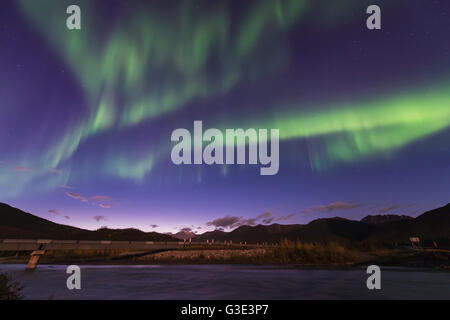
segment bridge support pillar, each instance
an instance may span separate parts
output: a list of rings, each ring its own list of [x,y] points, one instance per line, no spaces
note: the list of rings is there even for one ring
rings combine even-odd
[[[28,270],[35,270],[41,256],[45,254],[45,250],[36,250],[38,251],[33,251],[31,254],[31,256],[26,268]]]

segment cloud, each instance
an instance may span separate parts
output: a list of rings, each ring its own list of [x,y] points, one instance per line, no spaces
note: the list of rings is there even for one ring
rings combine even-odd
[[[153,229],[156,228],[160,227],[156,224],[151,224],[153,225],[150,225]]]
[[[320,205],[309,208],[301,211],[301,213],[322,212],[329,212],[337,210],[349,210],[360,206],[361,205],[352,203],[344,202],[334,202],[327,205]]]
[[[96,195],[98,196],[93,196],[91,199],[96,202],[99,203],[99,206],[105,209],[107,209],[111,208],[112,204],[112,198],[108,196]]]
[[[381,213],[386,213],[397,209],[401,207],[400,206],[399,204],[395,204],[390,206],[380,208],[379,211]]]
[[[275,218],[273,217],[271,212],[267,211],[264,211],[264,212],[256,216],[256,218],[249,219],[242,221],[245,223],[243,224],[252,225],[256,224],[256,220],[257,221],[262,219],[262,223],[264,224],[268,224],[272,222]]]
[[[202,227],[198,226],[200,227],[197,227],[198,230],[202,229]]]
[[[92,217],[98,222],[103,221],[107,221],[107,218],[104,216],[96,216]]]
[[[93,196],[91,199],[96,202],[97,202],[100,207],[106,209],[108,209],[112,207],[112,198],[108,196],[104,196],[98,195],[97,196]],[[88,202],[89,200],[85,197],[76,193],[67,191],[65,194],[70,197],[80,200],[83,202]],[[71,189],[71,187],[66,185],[62,185],[59,187],[66,189]]]
[[[50,213],[58,216],[59,216],[62,214],[60,213],[55,209],[51,209],[47,211]],[[68,220],[70,220],[70,216],[65,215],[64,218]]]
[[[48,171],[50,171],[50,173],[56,174],[60,174],[62,171],[60,169],[54,168],[52,168]]]
[[[260,214],[253,218],[244,219],[242,218],[241,217],[240,221],[235,224],[236,228],[238,226],[248,225],[251,226],[256,225],[258,221],[262,220],[262,223],[266,224],[267,221],[271,222],[271,221],[275,219],[272,215],[272,213],[268,211],[264,211],[264,212]]]
[[[183,232],[192,232],[192,228],[188,227],[183,227],[185,228],[181,228],[180,231]]]
[[[257,218],[251,218],[247,219],[242,219],[235,225],[238,226],[245,226],[243,225],[251,226],[256,225],[257,221]]]
[[[268,211],[266,211],[260,214],[255,218],[258,220],[264,218],[268,218],[272,216],[272,213]]]
[[[72,187],[67,185],[63,185],[65,184],[61,185],[60,184],[60,188],[65,189],[72,189]]]
[[[289,214],[284,216],[276,217],[271,216],[271,213],[270,215],[266,215],[266,218],[262,220],[262,223],[265,224],[271,224],[271,223],[280,221],[287,220],[295,216],[295,214],[293,213]]]
[[[249,225],[252,226],[256,224],[258,220],[272,216],[270,212],[265,212],[261,214],[254,218],[250,218],[246,219],[242,217],[232,216],[227,216],[220,218],[218,218],[212,221],[206,223],[207,226],[213,226],[217,229],[218,228],[234,228],[245,225]]]
[[[265,219],[262,220],[263,224],[269,224],[271,223],[276,219],[273,217]]]
[[[226,216],[224,217],[215,219],[211,221],[206,223],[207,226],[213,226],[217,228],[230,228],[236,225],[241,219],[241,217],[231,216]]]
[[[295,215],[296,214],[292,213],[285,216],[282,216],[275,219],[275,221],[278,221],[287,220],[295,216]]]
[[[70,197],[75,199],[80,200],[83,202],[88,202],[88,199],[80,195],[73,192],[66,192],[65,194]]]
[[[270,211],[265,211],[253,218],[246,218],[234,216],[227,216],[220,218],[214,220],[206,223],[207,226],[214,226],[216,229],[221,228],[234,228],[246,225],[249,226],[255,226],[260,220],[264,224],[269,224],[276,221],[280,221],[288,219],[294,216],[296,214],[290,214],[286,216],[274,217]]]
[[[93,196],[91,199],[97,202],[112,202],[112,198],[108,196]]]
[[[33,170],[20,166],[16,166],[14,169],[14,171],[19,172],[30,172]]]

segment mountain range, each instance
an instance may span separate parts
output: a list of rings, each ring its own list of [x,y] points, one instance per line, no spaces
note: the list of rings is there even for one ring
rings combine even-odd
[[[308,242],[324,242],[335,241],[345,243],[374,243],[397,244],[408,243],[410,237],[419,237],[424,244],[430,244],[434,241],[441,245],[450,245],[450,204],[424,213],[415,218],[407,216],[387,215],[368,216],[359,221],[350,220],[338,217],[318,219],[304,225],[299,224],[285,225],[278,224],[249,226],[242,226],[230,232],[217,230],[203,233],[199,235],[182,233],[171,235],[154,232],[145,232],[135,229],[112,229],[104,228],[94,231],[87,230],[55,223],[22,211],[5,204],[0,204],[0,239],[40,239],[93,240],[139,241],[176,241],[180,239],[192,237],[192,240],[202,242],[207,240],[240,242],[255,243],[273,243],[278,242],[282,239],[297,240]]]
[[[177,241],[179,240],[171,236],[154,232],[144,232],[133,228],[123,229],[113,229],[103,228],[93,231],[78,228],[59,224],[49,221],[5,204],[0,203],[0,239],[43,239],[66,240],[100,240],[123,241]]]
[[[193,241],[204,241],[208,240],[241,242],[245,241],[249,243],[264,242],[270,243],[277,242],[281,239],[298,240],[306,242],[324,242],[335,241],[343,243],[381,243],[389,245],[396,244],[408,244],[410,237],[419,237],[424,245],[432,245],[433,241],[443,246],[450,246],[450,204],[424,213],[415,218],[403,215],[374,215],[368,216],[358,221],[350,220],[338,217],[317,219],[305,225],[284,225],[274,224],[270,225],[242,226],[230,232],[218,231],[207,232],[194,238]]]

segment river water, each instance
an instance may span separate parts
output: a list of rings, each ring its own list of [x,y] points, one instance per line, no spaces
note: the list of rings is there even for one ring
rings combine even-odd
[[[368,290],[366,286],[367,275],[365,268],[339,269],[300,269],[263,266],[223,265],[208,265],[150,266],[81,266],[81,290],[68,290],[66,284],[67,277],[66,266],[54,265],[39,265],[35,271],[25,271],[25,265],[0,265],[0,272],[9,274],[24,286],[23,294],[25,299],[450,299],[450,272],[445,272],[399,268],[382,268],[381,277],[381,290]]]

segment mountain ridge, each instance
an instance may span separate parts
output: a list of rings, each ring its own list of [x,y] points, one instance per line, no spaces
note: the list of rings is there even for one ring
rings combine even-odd
[[[332,241],[350,244],[354,243],[377,242],[391,244],[396,243],[408,243],[410,237],[420,237],[425,243],[450,243],[450,203],[442,207],[427,211],[415,218],[401,216],[385,218],[375,218],[375,223],[364,221],[367,217],[359,221],[337,217],[316,219],[304,225],[298,224],[284,225],[280,224],[247,226],[241,226],[229,232],[221,230],[209,231],[191,238],[194,241],[203,242],[207,240],[255,243],[276,243],[283,239],[296,240],[307,242],[328,242]],[[144,232],[134,228],[120,229],[112,229],[102,228],[95,231],[86,230],[49,221],[5,204],[0,204],[0,238],[47,238],[62,240],[111,240],[134,241],[179,241],[175,235],[170,235],[153,232]],[[380,219],[384,222],[379,223]]]
[[[154,232],[147,233],[137,229],[132,228],[120,229],[114,229],[102,228],[95,231],[87,230],[75,227],[60,224],[49,221],[0,202],[0,239],[43,239],[66,240],[102,240],[125,241],[177,241],[179,240],[168,235],[161,234]]]
[[[380,224],[403,220],[414,219],[414,218],[410,216],[404,215],[387,214],[385,215],[369,215],[361,219],[360,221],[363,222],[371,224]]]

